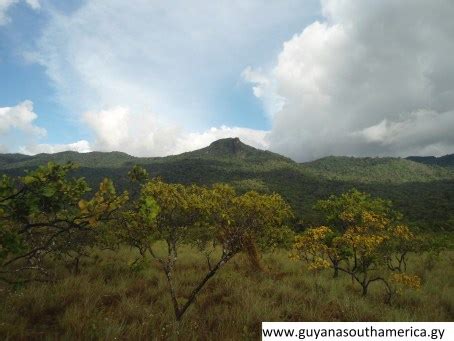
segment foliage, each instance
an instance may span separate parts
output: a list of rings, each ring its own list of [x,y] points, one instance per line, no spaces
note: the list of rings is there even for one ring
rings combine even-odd
[[[355,281],[361,285],[363,295],[367,294],[369,285],[374,282],[380,282],[384,284],[388,293],[388,299],[390,301],[393,290],[390,283],[407,284],[411,287],[416,287],[417,277],[405,274],[408,254],[413,251],[418,251],[419,244],[417,239],[407,226],[401,223],[401,215],[392,210],[389,202],[373,198],[356,190],[354,190],[337,197],[332,195],[329,199],[318,202],[317,208],[324,212],[326,221],[331,227],[323,226],[309,229],[295,239],[294,248],[294,258],[304,259],[309,264],[309,268],[314,270],[330,267],[334,269],[336,277],[338,271],[346,273]],[[398,275],[392,273],[398,271]]]
[[[291,210],[281,197],[275,194],[269,195],[262,195],[255,192],[248,192],[238,197],[232,187],[224,185],[216,185],[210,188],[193,185],[169,184],[159,179],[155,179],[144,184],[136,206],[125,213],[120,233],[122,241],[137,248],[144,258],[148,252],[159,263],[166,276],[173,305],[176,319],[180,320],[207,281],[236,254],[243,251],[247,252],[254,265],[259,266],[257,247],[266,248],[277,248],[288,236],[284,224],[291,216]],[[189,295],[188,299],[182,304],[177,299],[174,280],[179,250],[182,245],[192,245],[205,256],[207,263],[206,273]],[[160,256],[154,250],[152,245],[158,241],[165,241],[167,248],[166,256]],[[222,250],[214,260],[218,247]]]
[[[442,179],[453,179],[453,173],[449,168],[441,167],[435,163],[431,165],[418,162],[408,159],[386,157],[378,158],[367,157],[363,158],[336,156],[330,156],[304,164],[304,166],[319,175],[333,180],[350,181],[369,183],[392,183],[415,182],[427,182],[436,181]]]
[[[98,191],[89,199],[81,199],[90,190],[84,179],[68,179],[67,174],[74,168],[74,164],[59,165],[50,163],[22,177],[13,179],[3,175],[0,186],[0,261],[2,280],[9,282],[23,282],[31,280],[51,280],[51,274],[46,266],[46,256],[57,258],[68,256],[77,258],[84,254],[86,248],[94,245],[97,237],[97,228],[106,221],[110,221],[113,215],[127,199],[127,193],[117,196],[111,180],[106,179],[101,183]]]
[[[396,219],[400,218],[399,215],[391,210],[391,202],[380,198],[372,198],[369,194],[353,189],[338,196],[332,195],[327,199],[318,201],[314,208],[322,213],[325,222],[331,226],[336,230],[340,232],[345,232],[347,228],[364,220],[365,216],[365,212],[386,218]]]

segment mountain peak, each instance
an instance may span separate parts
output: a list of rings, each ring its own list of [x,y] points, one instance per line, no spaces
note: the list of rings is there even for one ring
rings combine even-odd
[[[234,155],[240,153],[245,150],[252,149],[256,149],[241,142],[237,136],[233,138],[226,138],[217,140],[211,143],[206,149],[208,152],[216,154]]]
[[[199,154],[211,157],[232,158],[237,158],[244,159],[248,158],[253,155],[265,153],[265,151],[260,150],[248,145],[244,143],[237,137],[230,138],[225,138],[214,141],[210,145],[195,152]]]
[[[230,138],[225,138],[214,141],[207,147],[194,151],[181,154],[181,157],[187,158],[190,157],[216,159],[221,159],[240,160],[253,163],[257,162],[261,163],[271,161],[280,161],[294,163],[293,161],[283,156],[268,151],[255,148],[244,143],[237,137]]]

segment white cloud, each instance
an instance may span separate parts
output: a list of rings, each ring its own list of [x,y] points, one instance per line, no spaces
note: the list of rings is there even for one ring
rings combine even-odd
[[[45,129],[35,124],[35,122],[38,116],[34,111],[32,101],[27,100],[11,107],[0,107],[0,151],[2,152],[17,151],[20,144],[33,144],[40,139],[46,136],[47,133]]]
[[[434,1],[429,4],[423,0],[411,0],[399,1],[387,0],[374,2],[354,0],[335,1],[327,0],[321,2],[325,20],[311,24],[284,44],[274,68],[261,78],[252,80],[258,90],[257,97],[263,97],[263,87],[270,83],[275,83],[275,95],[285,99],[285,106],[274,115],[272,131],[269,137],[270,149],[286,154],[298,160],[308,160],[331,154],[340,155],[400,155],[434,153],[438,155],[454,152],[454,70],[450,56],[454,53],[454,2],[447,0]]]
[[[0,26],[7,24],[10,20],[11,19],[7,16],[7,12],[10,7],[14,4],[18,2],[18,0],[0,0]]]
[[[8,24],[11,20],[7,15],[7,12],[9,8],[18,3],[19,3],[19,0],[0,0],[0,26]],[[39,0],[25,0],[26,4],[34,10],[39,10],[41,7]]]
[[[0,107],[0,153],[13,152],[18,152],[26,154],[49,153],[53,153],[68,150],[83,152],[87,152],[91,150],[89,143],[83,140],[68,144],[41,144],[37,142],[48,134],[45,129],[36,125],[35,122],[38,116],[34,111],[32,102],[27,100],[12,107]]]
[[[273,79],[269,78],[261,69],[255,70],[249,66],[243,70],[242,75],[243,79],[248,82],[253,84],[253,93],[256,97],[261,99],[263,102],[265,110],[269,117],[273,117],[275,113],[281,111],[285,103],[285,99],[276,93],[276,84]]]
[[[17,130],[23,133],[29,134],[35,137],[41,137],[46,135],[46,130],[35,125],[34,124],[35,119],[37,118],[37,114],[33,110],[33,102],[27,100],[13,107],[4,107],[0,108],[0,137],[6,134],[12,130]]]
[[[26,146],[19,147],[19,152],[24,154],[33,155],[41,153],[54,153],[66,151],[74,151],[82,153],[90,152],[91,148],[89,142],[85,140],[81,140],[76,142],[67,144],[38,144]]]
[[[83,119],[84,121],[94,133],[95,138],[94,149],[99,150],[111,151],[113,150],[124,151],[131,154],[139,156],[156,156],[169,154],[173,149],[176,137],[180,134],[180,129],[174,125],[168,125],[160,120],[157,115],[147,111],[143,112],[134,111],[127,107],[119,106],[95,112],[96,111],[85,112]]]
[[[158,116],[150,112],[141,113],[133,112],[130,108],[122,107],[115,107],[97,112],[87,112],[84,116],[84,120],[94,133],[95,138],[94,149],[107,151],[120,150],[136,156],[161,156],[181,153],[204,147],[217,139],[229,137],[240,137],[244,142],[260,148],[267,148],[265,139],[266,132],[252,129],[232,127],[211,128],[201,133],[197,132],[189,133],[175,125],[169,125],[161,121]]]
[[[26,2],[31,8],[35,10],[39,10],[41,7],[40,0],[26,0]]]

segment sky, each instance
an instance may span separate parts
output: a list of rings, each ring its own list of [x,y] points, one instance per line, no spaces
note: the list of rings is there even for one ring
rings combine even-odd
[[[220,138],[239,137],[244,143],[286,155],[297,161],[308,161],[329,155],[374,156],[444,155],[454,153],[454,9],[453,0],[220,0],[216,1],[188,0],[163,1],[159,0],[0,0],[0,152],[32,154],[65,151],[121,151],[138,156],[164,156],[201,148]]]

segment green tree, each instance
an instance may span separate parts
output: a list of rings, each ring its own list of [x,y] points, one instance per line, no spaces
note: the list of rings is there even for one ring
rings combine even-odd
[[[339,265],[341,261],[348,259],[348,250],[340,248],[333,244],[337,237],[345,233],[350,226],[361,223],[363,218],[363,213],[367,211],[376,214],[388,217],[394,220],[400,219],[400,214],[392,210],[392,205],[390,201],[379,198],[372,198],[369,194],[361,192],[355,189],[349,191],[338,196],[332,195],[327,200],[319,200],[313,208],[320,213],[322,224],[331,227],[331,233],[326,236],[325,242],[331,251],[327,254],[333,266],[333,277],[338,277],[339,273]]]
[[[112,219],[115,213],[127,199],[127,194],[117,195],[111,181],[106,178],[101,184],[98,192],[89,200],[82,199],[90,190],[87,184],[83,178],[68,178],[68,172],[74,169],[75,165],[71,163],[63,165],[49,163],[22,177],[14,178],[3,176],[0,185],[0,261],[1,267],[0,274],[3,281],[14,283],[35,280],[49,280],[52,276],[45,261],[46,257],[51,258],[74,257],[78,261],[78,257],[84,254],[86,248],[95,244],[97,236],[96,227],[103,223]]]
[[[293,257],[303,259],[308,262],[310,268],[317,269],[330,267],[334,269],[336,276],[339,271],[347,274],[361,286],[363,295],[367,294],[370,283],[380,282],[385,285],[388,294],[387,301],[389,301],[394,291],[390,283],[416,283],[416,277],[405,274],[407,256],[409,252],[417,250],[418,242],[414,235],[407,226],[401,223],[401,215],[393,211],[390,203],[380,199],[375,199],[364,193],[354,190],[337,197],[333,196],[317,204],[317,208],[325,213],[325,220],[328,225],[309,229],[295,239]]]
[[[158,178],[143,185],[136,209],[126,213],[123,226],[127,242],[150,254],[160,265],[166,277],[176,319],[180,320],[207,282],[233,257],[243,251],[257,258],[257,247],[276,247],[285,234],[277,231],[285,229],[285,221],[292,215],[289,207],[279,195],[261,195],[251,191],[239,197],[232,188],[226,185],[216,185],[211,188],[165,183]],[[179,252],[182,245],[192,245],[205,255],[207,269],[193,289],[185,302],[179,302],[175,286],[175,273]],[[164,241],[166,245],[166,256],[159,256],[152,245],[157,241]]]

